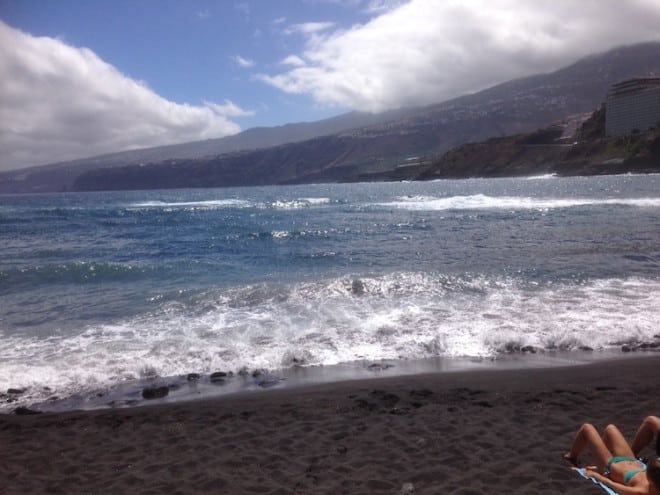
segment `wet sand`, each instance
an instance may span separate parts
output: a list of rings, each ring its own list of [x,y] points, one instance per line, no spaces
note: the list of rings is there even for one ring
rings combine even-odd
[[[400,494],[413,487],[415,494],[599,494],[604,493],[570,471],[561,454],[568,449],[575,431],[586,420],[600,427],[615,422],[630,439],[644,416],[660,413],[660,355],[640,355],[634,358],[575,366],[534,369],[476,370],[379,378],[264,391],[196,401],[111,410],[0,416],[0,494],[60,493],[131,494],[255,493],[260,494]]]

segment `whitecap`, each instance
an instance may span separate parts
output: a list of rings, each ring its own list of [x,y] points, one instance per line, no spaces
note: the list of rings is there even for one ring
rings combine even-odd
[[[400,197],[393,201],[385,203],[375,203],[374,206],[422,211],[467,210],[493,210],[497,209],[510,211],[531,209],[544,210],[585,206],[597,206],[604,205],[638,207],[660,207],[660,198],[539,198],[519,196],[490,196],[481,194],[466,196],[435,197],[431,196],[418,196]]]
[[[190,302],[162,303],[158,310],[124,321],[91,327],[75,335],[58,335],[45,339],[16,335],[1,339],[0,389],[29,388],[29,397],[45,399],[52,394],[71,395],[92,388],[104,388],[142,377],[145,369],[160,376],[176,376],[191,372],[206,373],[218,370],[277,369],[288,363],[299,365],[329,365],[364,360],[415,359],[439,356],[487,358],[527,346],[541,350],[589,348],[596,350],[618,348],[623,344],[654,341],[660,316],[660,280],[632,278],[534,284],[510,277],[461,276],[421,273],[400,273],[375,277],[346,277],[288,285],[269,283],[211,291]]]

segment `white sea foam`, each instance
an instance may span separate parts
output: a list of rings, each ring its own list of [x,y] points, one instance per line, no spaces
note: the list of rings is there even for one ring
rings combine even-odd
[[[267,204],[266,207],[271,207],[277,209],[292,209],[309,208],[309,207],[325,205],[331,203],[330,198],[322,197],[304,197],[306,198],[286,199],[280,199]]]
[[[76,335],[50,337],[46,339],[15,335],[0,340],[0,390],[12,387],[28,387],[30,398],[45,398],[51,394],[68,395],[95,388],[101,388],[140,378],[147,368],[165,377],[193,372],[206,373],[219,370],[237,370],[243,367],[275,369],[302,362],[313,365],[327,365],[360,360],[411,359],[435,356],[493,357],[512,348],[531,346],[540,349],[575,349],[585,345],[598,350],[620,346],[625,343],[654,341],[660,314],[660,280],[636,278],[596,280],[585,283],[559,283],[537,286],[512,278],[460,277],[410,273],[372,278],[345,278],[286,286],[263,284],[201,294],[195,303],[166,303],[157,311],[125,321],[88,328]]]
[[[553,179],[558,177],[557,174],[553,173],[548,173],[550,174],[544,174],[535,176],[531,176],[524,178],[527,180],[540,180]]]
[[[254,205],[250,201],[239,199],[223,199],[219,200],[192,201],[182,202],[149,201],[133,203],[128,206],[131,209],[162,209],[166,210],[183,209],[211,209],[234,208],[246,208]]]
[[[331,203],[330,198],[324,197],[308,197],[306,198],[301,198],[302,200],[307,202],[311,205],[323,205]]]
[[[374,204],[378,206],[423,211],[466,210],[479,210],[500,209],[513,211],[530,209],[543,210],[598,205],[604,205],[638,207],[650,207],[655,208],[660,207],[660,198],[541,198],[509,196],[491,196],[478,194],[467,196],[435,197],[431,196],[411,196],[401,197],[391,202]]]
[[[324,197],[302,197],[304,198],[280,199],[268,202],[255,202],[243,199],[238,199],[232,198],[211,200],[189,201],[178,202],[174,201],[148,201],[132,203],[127,207],[130,209],[160,209],[164,211],[186,210],[197,209],[207,209],[205,210],[232,208],[253,208],[266,209],[271,208],[284,210],[306,208],[325,205],[331,203],[330,198]]]

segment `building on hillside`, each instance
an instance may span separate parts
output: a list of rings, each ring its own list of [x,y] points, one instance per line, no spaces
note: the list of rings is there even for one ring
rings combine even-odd
[[[568,116],[560,122],[558,124],[562,130],[562,134],[559,139],[562,140],[573,138],[582,124],[588,120],[592,116],[592,112],[587,112]]]
[[[618,136],[636,132],[645,131],[656,126],[660,125],[660,77],[649,77],[626,80],[613,85],[608,93],[606,103],[606,135],[611,136]]]

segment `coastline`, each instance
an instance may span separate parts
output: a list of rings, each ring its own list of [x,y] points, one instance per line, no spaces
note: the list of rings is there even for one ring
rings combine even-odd
[[[218,370],[207,374],[190,373],[186,375],[155,377],[129,381],[103,389],[92,389],[67,396],[34,401],[29,399],[29,392],[14,388],[15,394],[0,393],[0,397],[6,402],[0,410],[0,414],[11,413],[25,414],[36,413],[55,413],[104,409],[112,409],[215,399],[244,394],[256,394],[273,389],[297,389],[306,387],[380,378],[397,378],[402,376],[479,371],[484,372],[513,369],[528,369],[573,366],[605,361],[631,359],[646,352],[626,352],[616,349],[597,351],[547,351],[533,349],[496,356],[478,358],[440,357],[405,360],[356,361],[332,365],[304,366],[295,365],[288,368],[272,370],[255,370],[236,373]],[[653,350],[659,343],[653,343]]]
[[[222,397],[139,407],[30,415],[0,415],[0,473],[7,482],[1,493],[183,493],[400,493],[405,483],[412,483],[417,493],[599,494],[600,490],[575,476],[561,458],[580,424],[587,421],[601,427],[615,422],[629,439],[645,416],[658,413],[660,355],[636,355],[631,357],[567,366],[452,371],[378,377],[266,390],[253,394],[235,394]]]

